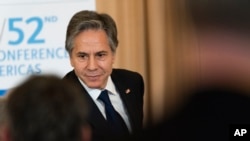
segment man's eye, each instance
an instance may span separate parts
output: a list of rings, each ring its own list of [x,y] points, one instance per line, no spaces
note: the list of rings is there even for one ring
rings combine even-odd
[[[102,57],[106,55],[107,54],[101,53],[97,55],[100,57]]]
[[[78,54],[78,56],[77,57],[83,60],[83,59],[87,59],[88,57],[88,55],[84,54]]]
[[[97,56],[99,57],[103,57],[107,55],[106,53],[98,53]]]
[[[77,57],[84,58],[87,56],[85,55],[80,55]]]
[[[99,53],[96,55],[98,59],[104,59],[106,55],[107,57],[107,54],[105,53]]]

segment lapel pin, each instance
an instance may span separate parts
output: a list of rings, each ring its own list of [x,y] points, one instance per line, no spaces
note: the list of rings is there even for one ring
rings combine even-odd
[[[125,93],[128,94],[131,92],[130,89],[126,89]]]

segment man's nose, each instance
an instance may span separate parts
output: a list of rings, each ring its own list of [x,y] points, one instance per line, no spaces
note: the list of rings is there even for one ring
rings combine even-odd
[[[94,56],[91,56],[88,61],[88,68],[89,70],[93,70],[97,69],[98,64],[97,61]]]

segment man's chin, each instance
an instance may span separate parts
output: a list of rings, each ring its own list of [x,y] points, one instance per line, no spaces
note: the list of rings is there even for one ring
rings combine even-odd
[[[85,83],[89,88],[98,89],[102,89],[103,87],[104,84],[105,86],[103,79],[99,76],[97,77],[86,77],[88,78],[84,80],[86,80]]]
[[[90,82],[89,82],[86,84],[89,88],[94,89],[101,89],[102,88],[100,83]]]
[[[99,85],[89,85],[88,87],[92,89],[104,89]]]

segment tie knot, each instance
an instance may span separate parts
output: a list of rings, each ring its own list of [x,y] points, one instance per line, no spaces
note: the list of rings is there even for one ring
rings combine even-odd
[[[108,91],[107,90],[103,90],[99,96],[98,99],[99,99],[103,102],[104,102],[105,105],[108,105],[106,104],[111,105],[111,103],[108,95]]]

